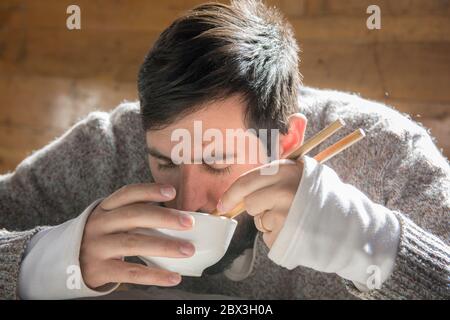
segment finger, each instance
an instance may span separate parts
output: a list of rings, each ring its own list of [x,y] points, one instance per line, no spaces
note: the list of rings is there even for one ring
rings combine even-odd
[[[92,244],[91,250],[96,253],[99,258],[108,259],[119,257],[136,256],[154,256],[159,257],[182,258],[190,257],[195,253],[195,249],[194,245],[186,241],[160,237],[151,235],[147,235],[126,233],[118,233],[102,237]]]
[[[267,245],[270,250],[272,246],[276,239],[278,235],[277,234],[273,232],[268,232],[270,233],[263,233],[263,240],[266,245]]]
[[[139,264],[125,262],[121,260],[108,260],[103,262],[102,275],[102,283],[126,283],[146,285],[167,286],[173,286],[179,284],[181,280],[181,276],[177,273],[171,272],[167,270],[146,266]]]
[[[266,229],[268,228],[262,225],[264,224],[260,221],[262,220],[261,218],[262,214],[260,214],[255,216],[254,217],[254,223],[255,225],[257,230],[264,233],[266,232],[270,232],[270,230]]]
[[[281,211],[285,210],[288,211],[291,204],[294,196],[292,192],[280,184],[274,184],[258,190],[246,196],[243,200],[245,209],[247,213],[253,216],[260,214],[263,212],[273,210]]]
[[[262,222],[262,219],[265,214],[261,214],[254,216],[254,222],[257,229],[259,231],[263,233],[271,232],[271,229],[267,225]]]
[[[265,233],[277,231],[283,227],[284,223],[283,215],[280,213],[272,211],[267,211],[265,212],[255,216],[254,218],[254,222],[257,229],[262,232]]]
[[[92,216],[89,227],[95,230],[96,233],[112,233],[123,232],[138,228],[162,228],[178,230],[186,230],[192,228],[195,219],[190,214],[180,212],[175,209],[167,208],[147,203],[136,203],[134,204],[125,206],[111,211],[105,212]]]
[[[173,186],[155,183],[150,183],[146,184],[137,184],[127,185],[119,189],[102,201],[100,205],[103,210],[111,210],[134,203],[141,202],[163,202],[168,201],[174,198],[176,194],[176,190],[172,187]]]
[[[267,164],[267,165],[253,169],[240,176],[227,190],[222,196],[218,204],[217,208],[220,214],[223,214],[231,210],[248,195],[258,190],[276,183],[279,179],[278,175],[265,175],[261,174],[262,168],[266,167],[272,164]]]
[[[274,186],[276,185],[271,185],[271,186],[260,189],[244,197],[243,202],[246,210],[249,215],[255,216],[273,208],[278,198],[274,195]]]

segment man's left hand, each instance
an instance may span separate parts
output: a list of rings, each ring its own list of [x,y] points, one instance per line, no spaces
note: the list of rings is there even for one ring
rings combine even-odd
[[[263,239],[267,246],[271,248],[283,226],[296,193],[302,176],[303,166],[302,161],[293,161],[285,159],[274,161],[249,171],[239,177],[223,195],[217,206],[218,211],[222,215],[231,210],[243,200],[247,213],[254,217],[254,221],[257,229],[263,233]],[[271,172],[275,174],[266,174]]]

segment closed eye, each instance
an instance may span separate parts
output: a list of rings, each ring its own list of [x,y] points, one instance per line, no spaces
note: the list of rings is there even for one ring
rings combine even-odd
[[[218,175],[229,174],[231,171],[231,166],[229,166],[222,168],[215,168],[204,163],[203,165],[207,172]]]
[[[177,165],[172,162],[159,163],[159,162],[157,163],[158,169],[159,170],[163,171],[164,170],[168,170],[173,169],[177,167]]]
[[[217,175],[221,175],[228,174],[231,172],[231,166],[229,166],[222,168],[215,168],[205,163],[201,164],[205,170],[209,173]],[[158,171],[159,170],[163,171],[165,170],[169,170],[177,168],[179,166],[170,161],[166,161],[162,162],[157,162]]]

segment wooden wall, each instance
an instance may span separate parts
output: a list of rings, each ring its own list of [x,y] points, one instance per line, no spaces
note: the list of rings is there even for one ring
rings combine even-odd
[[[204,1],[194,0],[0,0],[0,173],[12,170],[28,154],[44,145],[92,110],[110,110],[123,100],[136,99],[136,73],[144,55],[160,32],[185,10]],[[307,85],[358,92],[365,97],[386,102],[428,126],[447,156],[450,152],[450,0],[270,0],[269,4],[278,6],[293,25],[302,50],[301,72]],[[81,6],[81,30],[69,31],[66,27],[66,7],[72,3]],[[381,9],[382,29],[370,31],[366,27],[366,7],[376,3]]]

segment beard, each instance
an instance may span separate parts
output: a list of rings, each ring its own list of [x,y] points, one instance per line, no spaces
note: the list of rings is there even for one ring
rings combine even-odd
[[[238,224],[227,251],[222,259],[215,264],[205,269],[204,272],[207,275],[214,275],[222,272],[230,266],[234,260],[238,257],[247,249],[253,247],[254,242],[257,232],[257,230],[254,224],[251,216],[244,212],[240,216],[237,220]]]

